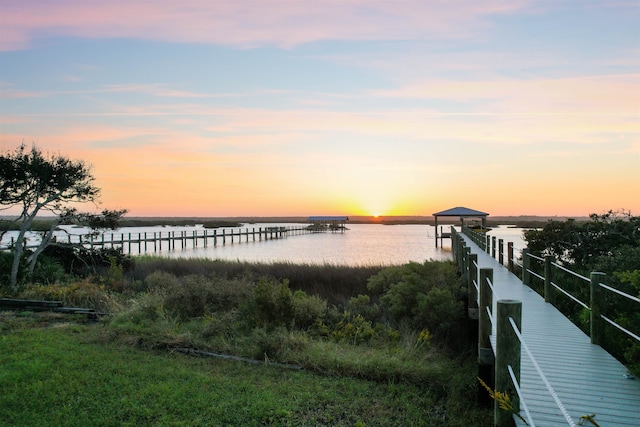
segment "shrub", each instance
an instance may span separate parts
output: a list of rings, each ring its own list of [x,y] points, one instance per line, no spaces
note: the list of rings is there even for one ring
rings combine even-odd
[[[367,295],[363,295],[361,294],[356,297],[352,297],[347,304],[346,310],[354,314],[359,314],[366,318],[370,320],[376,320],[378,316],[379,312],[379,307],[377,304],[371,303],[371,298]]]
[[[65,271],[63,267],[56,259],[45,256],[40,256],[35,266],[31,279],[34,282],[39,282],[49,284],[51,284],[65,280]]]
[[[144,280],[144,284],[149,291],[163,292],[167,289],[174,287],[179,286],[179,281],[177,277],[173,274],[162,271],[155,271],[147,276]]]
[[[295,311],[293,303],[293,295],[286,279],[281,282],[275,279],[265,278],[261,278],[255,286],[253,298],[249,304],[250,315],[255,325],[268,328],[272,328],[278,326],[284,326],[288,327],[293,323],[295,316]]]
[[[188,276],[180,280],[178,284],[166,289],[166,293],[164,299],[164,305],[167,312],[184,320],[191,318],[204,316],[207,312],[207,301],[209,298],[208,291],[210,287],[207,279],[203,276]]]
[[[165,313],[163,301],[163,297],[161,295],[154,293],[145,293],[147,294],[140,295],[132,301],[132,305],[125,311],[119,314],[113,321],[115,325],[130,322],[136,325],[141,325],[150,326],[157,322],[161,319],[165,317]]]
[[[43,252],[43,254],[58,261],[68,274],[72,274],[84,277],[105,271],[115,265],[121,267],[123,273],[131,271],[135,265],[134,261],[130,256],[123,253],[121,248],[108,248],[108,247],[89,249],[59,243],[57,244],[48,246]]]
[[[369,283],[369,289],[381,295],[380,299],[382,307],[388,312],[392,320],[399,324],[406,323],[419,330],[426,328],[436,335],[446,336],[463,317],[464,313],[463,300],[465,293],[460,281],[456,274],[455,268],[451,262],[444,262],[428,261],[423,264],[413,263],[398,267],[391,267],[370,278]]]
[[[337,342],[345,342],[356,345],[368,342],[377,334],[370,321],[368,321],[360,314],[353,315],[348,312],[344,312],[343,319],[339,322],[331,333],[331,337]]]
[[[309,296],[303,291],[299,290],[294,292],[292,301],[294,313],[294,317],[295,325],[300,328],[307,328],[314,324],[317,320],[321,320],[327,310],[327,302],[318,296],[314,295]]]
[[[192,275],[178,278],[169,273],[157,272],[148,276],[145,282],[150,289],[156,289],[164,295],[164,301],[165,309],[172,315],[184,320],[191,318],[201,317],[216,311],[224,311],[236,308],[250,295],[252,284],[244,279],[236,279],[232,280],[216,277],[208,278],[202,275]]]

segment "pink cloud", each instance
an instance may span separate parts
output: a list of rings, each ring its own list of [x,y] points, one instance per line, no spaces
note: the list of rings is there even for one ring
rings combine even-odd
[[[470,0],[453,2],[444,0],[391,2],[384,0],[328,0],[316,2],[289,0],[270,0],[258,1],[244,0],[220,1],[196,0],[188,1],[161,0],[145,2],[134,2],[127,0],[113,0],[106,2],[90,2],[82,0],[60,0],[53,2],[23,0],[19,2],[3,2],[0,8],[0,26],[2,30],[0,50],[28,49],[34,38],[41,36],[114,37],[138,38],[182,42],[196,42],[243,46],[273,45],[287,47],[318,40],[339,39],[401,39],[435,37],[457,38],[470,36],[489,25],[488,20],[493,15],[515,12],[527,6],[528,0],[488,0],[481,2]]]
[[[158,97],[181,98],[226,98],[240,96],[236,94],[215,93],[214,94],[194,92],[174,89],[162,84],[123,84],[119,85],[106,85],[95,89],[85,90],[44,91],[28,91],[12,89],[11,88],[0,91],[0,99],[39,98],[63,95],[76,95],[89,94],[112,93],[140,93]]]
[[[603,115],[620,114],[637,115],[640,98],[640,74],[611,75],[546,79],[519,80],[513,79],[500,79],[469,81],[434,79],[405,86],[398,89],[382,91],[372,91],[374,95],[387,97],[438,99],[471,103],[482,102],[482,111],[472,110],[478,112],[503,114],[599,114]]]

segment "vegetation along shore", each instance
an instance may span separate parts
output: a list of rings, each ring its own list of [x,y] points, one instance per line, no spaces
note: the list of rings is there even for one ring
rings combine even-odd
[[[487,425],[491,412],[474,404],[477,394],[473,337],[468,336],[464,308],[465,291],[451,262],[427,262],[394,267],[359,267],[296,265],[284,263],[259,264],[190,259],[175,260],[147,257],[111,256],[69,276],[61,263],[45,256],[35,281],[14,296],[33,299],[60,300],[69,306],[89,307],[111,314],[94,323],[53,314],[2,313],[2,363],[10,374],[1,378],[3,419],[14,423],[24,419],[37,425],[63,419],[79,425],[92,414],[107,425],[137,425],[151,422],[166,425],[454,425]],[[190,349],[251,359],[259,364],[222,359],[205,360],[182,355],[176,349]],[[16,385],[39,377],[38,399],[25,401]],[[135,393],[132,382],[145,393]],[[279,365],[300,367],[294,371]],[[78,405],[75,412],[67,405]]]

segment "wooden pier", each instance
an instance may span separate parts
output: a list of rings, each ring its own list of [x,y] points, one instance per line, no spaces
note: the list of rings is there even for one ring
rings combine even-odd
[[[624,366],[594,341],[593,331],[591,337],[584,333],[542,296],[526,285],[504,265],[502,242],[499,242],[498,261],[496,257],[495,242],[478,233],[469,232],[465,236],[452,228],[452,250],[462,275],[469,283],[469,316],[478,320],[479,336],[479,366],[490,366],[496,390],[508,393],[523,419],[531,426],[551,427],[562,426],[640,426],[640,379],[634,379]],[[495,407],[495,425],[528,425],[521,419]],[[592,273],[592,289],[605,288],[598,273]],[[593,324],[605,319],[592,304],[590,308]],[[523,276],[530,275],[525,260]],[[513,266],[512,251],[506,266]],[[633,295],[627,297],[640,303]]]
[[[91,248],[98,247],[121,247],[124,253],[126,247],[127,253],[132,254],[137,250],[138,254],[149,252],[158,252],[164,249],[169,250],[204,247],[246,242],[251,242],[281,239],[295,235],[308,234],[317,232],[304,225],[298,226],[278,226],[253,228],[212,230],[208,229],[184,231],[179,231],[132,233],[126,233],[106,235],[101,235],[99,239],[92,238],[87,242],[82,243],[87,247]]]
[[[246,242],[255,242],[286,238],[291,236],[331,231],[327,228],[321,229],[304,224],[293,226],[271,226],[255,228],[221,229],[213,229],[199,228],[194,230],[139,232],[116,232],[95,236],[91,235],[87,236],[68,234],[64,242],[57,242],[74,245],[80,245],[88,249],[101,248],[122,248],[123,253],[134,254],[139,254],[169,250],[193,248],[205,248],[209,246],[214,246]],[[38,247],[30,245],[26,248],[33,248]],[[9,247],[14,246],[12,241]]]

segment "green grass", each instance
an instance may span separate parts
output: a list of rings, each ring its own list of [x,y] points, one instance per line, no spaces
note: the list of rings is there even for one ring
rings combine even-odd
[[[103,326],[42,321],[42,316],[19,317],[4,315],[0,329],[0,424],[22,426],[129,426],[151,425],[158,426],[288,426],[313,425],[318,426],[467,425],[465,421],[453,419],[457,414],[447,414],[447,402],[434,398],[427,387],[390,382],[384,383],[337,377],[223,360],[196,358],[169,352],[151,352],[128,346],[102,344],[96,340],[96,333]],[[473,425],[483,425],[482,413],[471,412],[464,417],[474,416]]]

